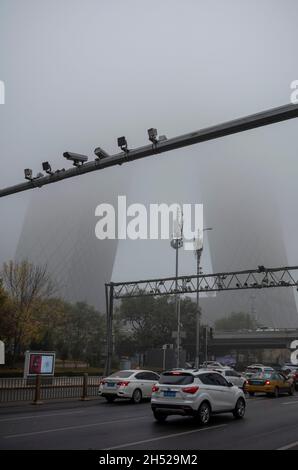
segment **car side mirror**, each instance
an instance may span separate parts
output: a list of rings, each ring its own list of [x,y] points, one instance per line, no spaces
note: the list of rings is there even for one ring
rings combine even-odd
[[[229,382],[228,383],[228,387],[232,387],[235,385],[233,383]]]

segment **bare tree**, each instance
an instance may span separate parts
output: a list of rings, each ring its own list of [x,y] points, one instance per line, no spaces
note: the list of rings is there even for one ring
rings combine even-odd
[[[56,289],[47,271],[47,266],[37,266],[26,260],[19,262],[9,261],[8,263],[4,263],[1,275],[3,280],[3,284],[10,298],[12,306],[10,314],[11,315],[10,322],[12,326],[12,343],[11,347],[12,355],[12,361],[13,365],[17,356],[21,352],[22,348],[30,340],[38,335],[38,320],[36,313],[43,300],[53,295]]]

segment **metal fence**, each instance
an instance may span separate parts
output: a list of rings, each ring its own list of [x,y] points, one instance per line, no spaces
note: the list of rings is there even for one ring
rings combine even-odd
[[[33,378],[0,378],[0,403],[22,401],[37,402],[54,399],[75,398],[79,398],[84,399],[97,396],[99,384],[101,379],[99,376],[88,376],[86,373],[84,376],[70,377],[45,377],[37,376]]]

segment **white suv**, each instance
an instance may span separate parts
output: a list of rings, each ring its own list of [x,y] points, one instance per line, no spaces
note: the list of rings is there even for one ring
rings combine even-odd
[[[220,373],[212,371],[198,371],[177,370],[165,372],[161,375],[159,381],[153,386],[152,391],[151,406],[155,419],[160,422],[164,422],[168,415],[188,415],[193,416],[200,424],[208,424],[211,414],[219,413],[232,412],[235,418],[239,419],[244,417],[246,404],[244,393],[240,388],[227,381]]]

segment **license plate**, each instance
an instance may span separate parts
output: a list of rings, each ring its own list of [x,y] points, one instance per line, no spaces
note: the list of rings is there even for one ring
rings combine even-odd
[[[262,381],[251,381],[249,382],[253,385],[262,385],[265,383]]]
[[[107,387],[114,387],[115,385],[115,383],[107,383]]]
[[[164,391],[164,397],[176,397],[176,392],[172,391]]]

